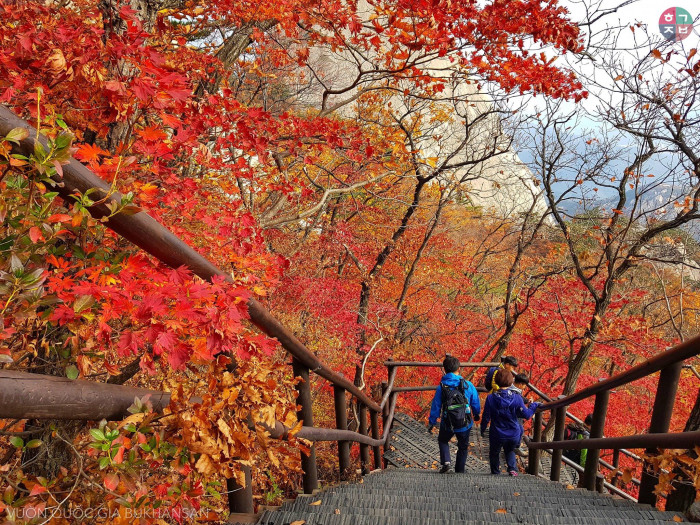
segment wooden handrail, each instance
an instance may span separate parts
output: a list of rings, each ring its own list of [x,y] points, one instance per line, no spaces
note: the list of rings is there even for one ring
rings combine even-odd
[[[392,392],[393,387],[394,383],[398,370],[398,368],[390,368],[388,375],[388,380],[385,392],[381,400],[380,405],[380,410],[383,410]]]
[[[404,361],[385,361],[384,365],[388,367],[398,367],[402,366],[407,367],[443,367],[443,362],[426,362]],[[460,362],[460,367],[467,368],[490,367],[499,366],[501,362]]]
[[[528,388],[541,398],[548,402],[552,401],[552,398],[547,395],[530,383],[528,383]],[[638,461],[643,460],[640,456],[626,449],[619,449],[621,453],[629,457]],[[583,426],[585,422],[570,412],[566,410],[566,417]],[[605,465],[605,463],[601,458],[600,463]]]
[[[700,354],[700,335],[663,352],[621,373],[567,396],[562,395],[555,401],[547,402],[538,408],[537,415],[547,410],[556,417],[555,438],[550,442],[532,442],[527,444],[531,453],[544,449],[552,449],[551,479],[558,480],[562,450],[588,449],[591,462],[587,461],[581,485],[590,490],[595,490],[600,460],[600,449],[624,450],[631,448],[646,448],[646,455],[653,455],[657,448],[691,448],[700,445],[700,431],[676,433],[669,433],[671,418],[684,360]],[[603,431],[610,392],[615,388],[654,374],[659,372],[657,387],[648,434],[617,437],[603,437]],[[564,440],[563,430],[567,407],[572,404],[595,395],[595,403],[590,438],[576,440]],[[656,506],[657,496],[654,486],[659,481],[645,468],[639,482],[639,502]]]
[[[133,404],[136,397],[143,398],[148,395],[155,411],[161,411],[170,403],[170,393],[121,385],[102,383],[80,379],[72,380],[62,377],[8,370],[0,370],[0,419],[42,419],[83,420],[120,419],[128,415],[127,409]]]
[[[171,392],[166,392],[98,382],[80,379],[72,380],[68,378],[8,370],[0,370],[0,419],[52,419],[97,421],[103,419],[113,420],[122,418],[130,414],[127,410],[134,402],[135,397],[144,398],[148,396],[154,410],[160,412],[170,403]],[[373,446],[382,446],[387,439],[396,406],[395,402],[390,406],[389,419],[382,437],[377,439],[352,431],[320,428],[311,426],[303,426],[296,436],[313,441],[352,441]],[[279,421],[273,427],[263,426],[273,439],[284,439],[290,430]],[[189,400],[193,403],[202,402],[200,397]]]
[[[220,276],[232,283],[232,277],[207,259],[144,211],[131,215],[119,213],[109,218],[105,225],[172,268],[186,267],[202,279],[210,280],[215,276]],[[379,411],[379,405],[355,385],[326,366],[288,329],[260,303],[251,297],[247,304],[251,322],[267,335],[278,340],[284,349],[312,371],[335,385],[341,386],[372,410]],[[121,202],[120,193],[110,193],[110,186],[84,165],[72,157],[68,164],[63,167],[63,177],[53,176],[55,184],[53,189],[69,202],[76,193],[83,194],[93,188],[100,189],[107,201]],[[0,105],[0,136],[6,136],[13,128],[23,128],[30,134],[17,145],[12,145],[12,152],[28,156],[32,154],[37,136],[35,128],[4,107]],[[90,214],[97,219],[109,216],[110,210],[103,204],[89,207]],[[46,145],[45,139],[40,136],[39,141]]]
[[[571,440],[562,440],[547,442],[535,442],[531,441],[527,443],[528,448],[560,450],[569,449],[618,449],[622,447],[635,448],[647,448],[654,447],[671,449],[680,448],[690,448],[700,445],[700,431],[692,431],[690,432],[671,433],[639,434],[630,436]]]
[[[608,379],[599,382],[563,398],[541,405],[538,410],[551,410],[561,407],[567,406],[607,390],[611,390],[620,386],[657,372],[673,364],[700,354],[700,335],[671,349],[665,351],[652,358]]]
[[[435,391],[439,385],[432,386],[428,385],[426,386],[417,386],[399,387],[395,387],[392,392],[399,393],[411,392],[428,391]],[[482,393],[488,391],[483,387],[475,387],[476,391]]]

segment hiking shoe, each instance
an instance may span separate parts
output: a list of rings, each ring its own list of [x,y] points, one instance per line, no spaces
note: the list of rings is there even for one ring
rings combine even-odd
[[[443,465],[442,466],[439,472],[442,474],[442,473],[446,473],[450,472],[451,468],[451,464],[447,463]]]
[[[511,470],[510,472],[509,470],[509,475],[514,477],[519,475],[517,471]]]

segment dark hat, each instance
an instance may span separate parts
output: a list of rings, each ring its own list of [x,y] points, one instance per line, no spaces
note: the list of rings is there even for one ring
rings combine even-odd
[[[513,356],[505,356],[503,357],[502,358],[502,363],[507,364],[509,364],[513,366],[517,366],[519,364],[518,363],[517,359]]]

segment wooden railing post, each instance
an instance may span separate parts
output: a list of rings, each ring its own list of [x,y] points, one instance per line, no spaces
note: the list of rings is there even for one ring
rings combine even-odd
[[[602,495],[605,491],[605,477],[602,473],[598,472],[596,474],[595,486],[595,490]]]
[[[679,361],[661,370],[650,423],[649,433],[664,433],[668,432],[682,367],[683,362]],[[645,462],[641,478],[638,501],[641,503],[656,506],[657,497],[654,493],[654,488],[659,479],[649,471],[649,465]],[[657,453],[655,448],[648,448],[645,453],[650,454]]]
[[[245,476],[245,487],[240,486],[235,479],[226,479],[226,484],[228,496],[228,504],[230,513],[254,513],[254,505],[252,489],[252,482],[251,467],[247,466],[241,466]]]
[[[359,433],[363,435],[368,435],[367,412],[367,408],[363,403],[359,402],[359,408],[358,412],[359,422]],[[361,443],[360,446],[360,451],[361,471],[362,475],[369,473],[369,466],[370,462],[369,453],[369,445]]]
[[[563,406],[556,409],[551,417],[555,417],[555,428],[553,441],[562,441],[564,437],[566,414],[567,406]],[[554,449],[552,452],[552,461],[550,475],[550,479],[553,481],[559,481],[560,477],[563,449]]]
[[[590,438],[599,438],[603,437],[604,431],[604,427],[607,411],[610,393],[609,389],[596,394],[590,433]],[[582,483],[583,487],[591,491],[596,490],[596,478],[600,456],[600,449],[593,448],[587,450],[584,472],[582,478]]]
[[[612,486],[617,486],[618,481],[619,477],[619,469],[620,449],[614,449],[613,452],[612,467],[613,465],[614,473],[611,482]]]
[[[529,449],[528,454],[528,473],[534,476],[539,476],[539,467],[541,451],[538,449]],[[542,412],[537,412],[534,417],[533,426],[533,442],[538,442],[542,441]]]
[[[373,439],[380,439],[378,419],[378,412],[370,409],[371,435]],[[373,449],[374,469],[382,469],[382,460],[381,447],[377,444]]]
[[[297,399],[297,404],[301,407],[296,416],[303,421],[303,426],[313,426],[312,405],[309,375],[309,369],[295,358],[293,358],[293,370],[294,376],[303,379],[296,386],[298,394]],[[310,494],[318,488],[318,479],[315,446],[311,445],[308,456],[302,452],[301,459],[303,474],[303,487],[304,493]]]
[[[391,404],[390,398],[385,404],[382,410],[382,431],[386,433],[386,426],[388,421],[389,413],[389,408]],[[383,468],[387,468],[388,464],[387,460],[384,457],[388,450],[388,439],[383,446]],[[388,388],[388,384],[385,380],[381,384],[382,400]]]
[[[336,424],[336,428],[340,430],[348,430],[346,394],[346,390],[340,386],[334,385],[334,403]],[[350,468],[350,441],[338,441],[338,453],[340,478],[345,479],[348,477]]]

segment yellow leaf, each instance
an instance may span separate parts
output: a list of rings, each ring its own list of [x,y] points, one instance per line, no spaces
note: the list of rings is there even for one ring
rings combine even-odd
[[[506,514],[507,512],[507,510],[502,508],[495,510],[495,513],[500,514]]]
[[[683,518],[677,515],[676,514],[673,518],[673,521],[676,522],[683,522]]]
[[[129,416],[119,423],[119,428],[122,428],[127,425],[131,423],[138,427],[145,417],[146,413],[136,413]]]
[[[318,501],[315,501],[309,504],[311,506],[317,506],[321,505],[321,500],[316,500]]]
[[[570,490],[574,490],[576,487],[572,486],[574,485],[567,484],[566,487],[566,489]]]
[[[196,463],[195,466],[198,471],[203,474],[208,475],[215,474],[216,470],[215,466],[210,457],[206,454],[202,454],[199,459]]]
[[[231,433],[231,430],[228,424],[221,418],[220,417],[217,421],[217,426],[218,428],[224,435],[229,441],[230,444],[233,440]]]
[[[304,520],[298,520],[291,522],[290,525],[303,525],[307,522]]]

